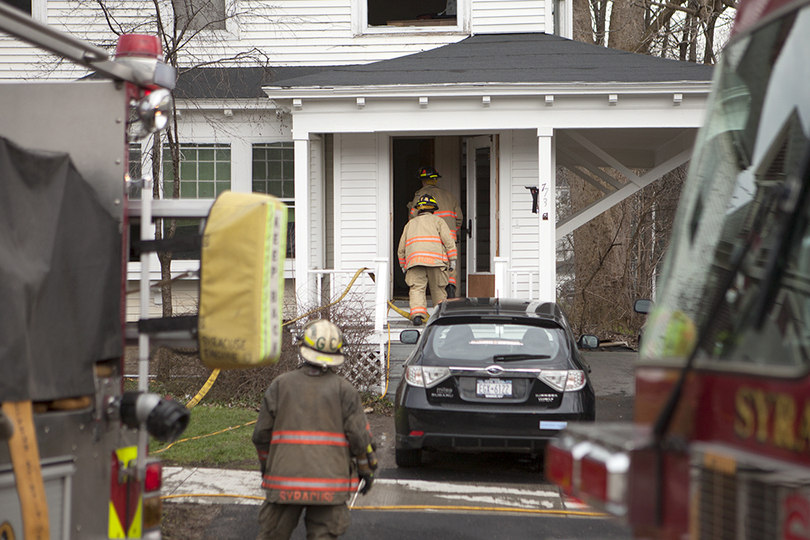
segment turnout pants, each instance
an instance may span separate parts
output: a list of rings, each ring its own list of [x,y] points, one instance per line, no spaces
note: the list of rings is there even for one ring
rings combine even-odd
[[[259,512],[259,522],[260,530],[257,540],[288,540],[298,523],[301,513],[306,510],[304,519],[307,533],[306,540],[332,540],[345,533],[350,525],[350,512],[347,504],[329,505],[311,505],[279,504],[265,501]]]
[[[448,270],[443,267],[414,266],[407,270],[405,277],[406,284],[409,286],[409,293],[410,315],[411,319],[417,316],[421,316],[427,320],[428,315],[427,308],[426,290],[429,285],[430,292],[434,307],[442,302],[448,297],[445,289],[448,283]]]

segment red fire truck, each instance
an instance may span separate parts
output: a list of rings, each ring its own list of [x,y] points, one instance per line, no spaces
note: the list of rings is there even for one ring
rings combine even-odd
[[[175,70],[163,63],[160,43],[156,37],[131,35],[120,38],[114,61],[105,51],[40,24],[5,3],[0,3],[0,30],[95,71],[97,79],[57,83],[0,83],[0,406],[0,538],[51,539],[86,538],[161,538],[160,463],[147,457],[147,432],[160,440],[177,439],[189,422],[189,412],[183,405],[147,392],[149,336],[139,336],[142,347],[138,390],[124,391],[125,291],[129,220],[134,211],[126,195],[137,179],[127,179],[128,143],[165,126],[170,107]]]
[[[747,539],[810,540],[810,0],[742,0],[729,42],[716,69],[706,123],[699,133],[655,303],[646,325],[637,369],[633,423],[571,426],[547,448],[546,474],[567,493],[626,520],[637,538],[676,539]]]

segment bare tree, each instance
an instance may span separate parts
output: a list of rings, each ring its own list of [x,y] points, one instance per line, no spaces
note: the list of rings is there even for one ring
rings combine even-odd
[[[718,50],[725,42],[736,8],[736,0],[588,0],[578,0],[573,3],[574,36],[576,40],[632,52],[654,54],[665,57],[709,64],[715,63]]]
[[[557,247],[565,254],[560,256],[572,277],[559,291],[575,325],[582,331],[621,335],[632,340],[643,321],[630,309],[635,298],[651,298],[655,290],[655,281],[668,241],[685,171],[685,166],[670,173],[576,231]],[[724,44],[737,0],[579,0],[574,2],[574,37],[581,41],[627,51],[708,64],[715,64],[718,48]],[[561,182],[558,172],[558,183],[570,185],[565,196],[573,212],[597,200],[601,193],[579,178]],[[616,170],[605,170],[612,176],[621,178]],[[590,175],[595,182],[601,181],[597,176]]]
[[[128,33],[146,33],[158,36],[162,44],[165,62],[175,68],[180,78],[202,68],[247,66],[260,68],[269,72],[269,58],[260,49],[251,47],[234,51],[228,42],[227,32],[221,32],[231,27],[238,27],[248,14],[253,20],[269,20],[273,7],[266,5],[260,8],[250,3],[230,4],[223,0],[150,0],[137,3],[137,16],[133,17],[133,2],[118,0],[78,0],[75,5],[75,12],[84,16],[93,12],[103,21],[109,31],[109,41],[98,44],[111,49],[120,35]],[[177,94],[175,90],[174,108],[167,129],[151,138],[146,161],[154,180],[153,193],[154,198],[180,198],[182,148],[176,104]],[[173,316],[171,268],[172,252],[158,252],[161,271],[161,290],[163,317]],[[174,238],[178,222],[173,219],[164,223],[156,219],[155,239]],[[163,173],[164,163],[171,168],[171,191],[164,190]],[[226,86],[240,83],[224,77],[219,84]],[[228,10],[230,6],[246,5],[243,11]],[[164,149],[168,152],[169,160],[164,159]],[[210,118],[211,124],[220,121]]]

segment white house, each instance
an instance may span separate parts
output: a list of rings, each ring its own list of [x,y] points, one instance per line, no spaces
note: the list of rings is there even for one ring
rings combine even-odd
[[[375,309],[378,332],[396,314],[386,309],[385,301],[405,294],[406,288],[396,261],[395,248],[406,219],[406,204],[420,185],[413,172],[422,165],[433,165],[442,174],[442,185],[459,196],[467,225],[463,231],[460,294],[518,296],[553,301],[555,294],[555,241],[689,159],[697,128],[703,120],[712,72],[710,67],[623,52],[571,41],[570,0],[420,0],[405,3],[380,0],[164,0],[184,17],[198,8],[209,23],[183,52],[183,62],[198,64],[258,50],[276,67],[268,71],[244,62],[192,70],[180,77],[176,93],[184,153],[180,197],[210,201],[223,189],[270,192],[293,207],[294,229],[287,267],[290,289],[310,296],[327,285],[338,293],[359,268],[370,268],[359,281],[368,308]],[[115,43],[107,23],[111,17],[121,22],[120,28],[155,31],[150,2],[109,0],[109,17],[100,16],[98,3],[79,0],[14,0],[37,19],[97,44]],[[77,77],[85,72],[49,62],[47,56],[11,38],[0,36],[0,79]],[[602,181],[580,175],[604,193],[603,199],[563,221],[556,218],[556,166],[588,170]],[[177,260],[172,269],[178,274],[196,263]],[[606,167],[621,172],[621,181],[604,173]],[[193,280],[185,286],[193,297]]]

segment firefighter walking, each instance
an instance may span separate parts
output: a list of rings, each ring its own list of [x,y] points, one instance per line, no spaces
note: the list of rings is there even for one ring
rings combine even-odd
[[[438,180],[442,176],[432,167],[423,167],[417,172],[423,186],[416,192],[412,201],[408,204],[409,214],[409,219],[415,218],[418,214],[416,204],[423,195],[431,195],[439,207],[433,214],[443,219],[447,224],[454,242],[458,245],[460,230],[463,223],[463,215],[458,201],[455,196],[448,191],[437,186]],[[454,267],[449,273],[446,290],[448,298],[454,298],[458,280],[458,268]]]
[[[405,280],[409,288],[410,319],[415,326],[420,326],[428,314],[427,309],[426,290],[429,285],[434,307],[447,298],[446,289],[449,274],[455,267],[457,255],[456,247],[449,228],[443,219],[433,214],[439,206],[431,195],[422,195],[415,206],[418,215],[406,224],[398,246],[398,258],[400,266],[405,274]]]
[[[308,322],[304,329],[299,348],[302,366],[275,379],[265,393],[252,439],[257,449],[266,497],[259,514],[260,533],[257,540],[282,540],[289,539],[303,511],[308,540],[333,539],[346,532],[350,522],[348,502],[358,489],[363,495],[370,490],[377,464],[369,426],[358,393],[349,382],[331,370],[343,364],[342,333],[336,325],[325,319]]]

